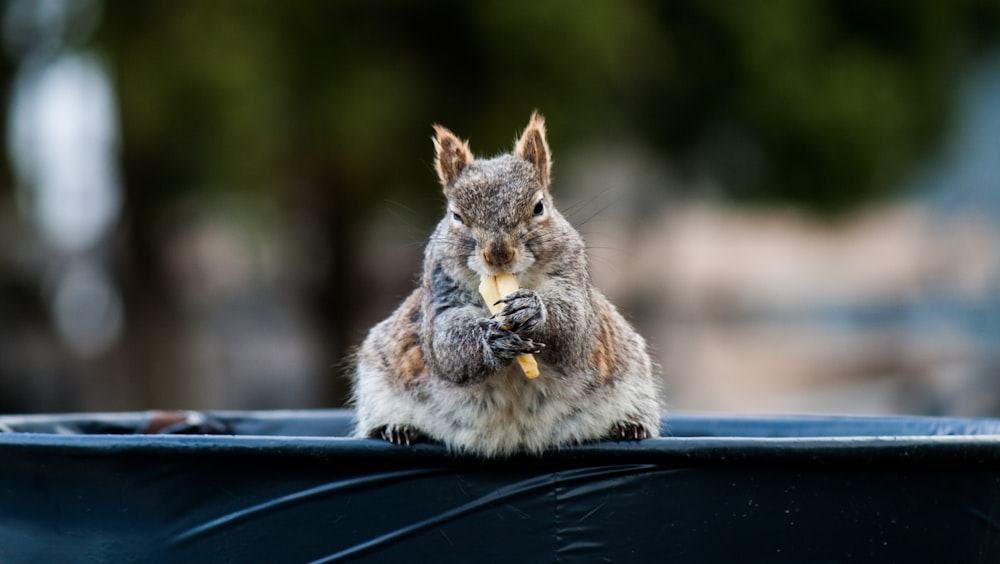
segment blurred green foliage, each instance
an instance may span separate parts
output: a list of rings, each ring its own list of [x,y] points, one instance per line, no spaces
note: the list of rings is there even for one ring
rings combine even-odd
[[[949,119],[958,75],[1000,27],[1000,4],[992,0],[771,0],[749,1],[703,0],[493,0],[478,2],[205,0],[197,2],[112,0],[106,3],[96,46],[108,63],[120,98],[130,273],[124,276],[129,311],[149,311],[149,326],[156,326],[174,298],[165,282],[159,226],[177,201],[235,195],[254,220],[303,221],[320,227],[322,271],[304,297],[320,341],[328,345],[330,366],[340,362],[365,331],[359,307],[372,286],[358,275],[367,221],[388,200],[401,201],[429,223],[444,206],[432,172],[431,123],[440,122],[471,141],[476,154],[507,151],[532,109],[540,109],[548,119],[556,160],[577,146],[602,142],[647,145],[711,194],[734,201],[788,205],[834,217],[890,195],[940,138]],[[342,383],[330,391],[329,404],[342,404],[348,391]]]
[[[549,116],[557,155],[577,142],[628,134],[638,135],[688,170],[715,178],[718,193],[738,200],[788,203],[822,213],[837,213],[887,195],[939,137],[948,119],[956,74],[999,27],[1000,3],[990,0],[775,0],[744,2],[683,0],[661,2],[637,0],[460,2],[220,0],[180,3],[169,0],[116,0],[107,3],[98,44],[112,67],[121,99],[127,167],[139,178],[129,186],[157,203],[206,186],[271,195],[312,170],[328,190],[351,193],[350,201],[365,207],[412,185],[431,188],[429,125],[436,120],[473,139],[473,149],[487,154],[505,149],[533,107]]]
[[[370,221],[391,200],[398,201],[428,223],[444,208],[432,168],[431,123],[441,123],[470,140],[477,155],[507,151],[534,108],[548,117],[559,192],[560,158],[577,147],[614,144],[647,148],[693,182],[673,184],[734,202],[792,206],[832,218],[893,195],[943,138],[954,110],[959,75],[994,43],[1000,27],[1000,2],[989,0],[491,0],[477,2],[381,0],[104,0],[99,26],[93,39],[70,47],[96,51],[107,65],[119,101],[125,208],[112,245],[115,276],[121,285],[128,326],[124,350],[144,407],[172,405],[186,337],[183,300],[171,279],[170,243],[183,229],[184,213],[220,199],[247,213],[248,222],[264,236],[292,233],[316,264],[289,289],[326,356],[322,366],[337,367],[373,320],[361,318],[372,287],[362,268]],[[0,86],[7,90],[22,61],[8,47],[8,59],[0,64]],[[325,404],[340,405],[348,393],[344,381],[331,385]],[[14,196],[8,167],[0,159],[0,197]],[[0,291],[20,298],[34,291],[29,283]],[[42,318],[40,307],[20,317]]]

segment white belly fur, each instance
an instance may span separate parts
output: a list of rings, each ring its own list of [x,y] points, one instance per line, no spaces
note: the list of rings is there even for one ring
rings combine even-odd
[[[365,403],[369,410],[359,409],[359,433],[388,424],[410,424],[456,451],[476,453],[489,456],[523,451],[536,452],[562,444],[573,444],[605,437],[612,425],[627,418],[643,400],[628,393],[634,386],[615,386],[601,391],[598,397],[586,398],[586,378],[567,378],[540,362],[540,376],[533,380],[526,379],[516,363],[478,385],[460,386],[439,382],[419,401],[414,394],[395,389],[385,378],[358,378],[365,390],[357,390],[371,399]]]

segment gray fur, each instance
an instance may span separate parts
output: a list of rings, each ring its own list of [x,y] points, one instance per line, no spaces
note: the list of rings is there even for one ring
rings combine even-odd
[[[450,207],[426,246],[421,284],[389,318],[372,328],[358,352],[354,380],[354,399],[358,421],[356,435],[408,444],[419,437],[444,442],[450,449],[489,457],[528,452],[606,438],[635,439],[659,435],[658,383],[644,341],[591,283],[583,239],[552,204],[549,188],[550,161],[542,117],[535,113],[513,153],[477,161],[466,144],[444,128],[436,125],[439,175]],[[522,289],[504,300],[504,328],[489,312],[477,290],[481,274],[517,273]],[[541,375],[535,380],[526,379],[513,359],[523,353],[535,353]]]

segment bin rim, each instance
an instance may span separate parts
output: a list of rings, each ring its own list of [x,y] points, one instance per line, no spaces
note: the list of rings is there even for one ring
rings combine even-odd
[[[308,436],[285,434],[181,435],[114,434],[89,433],[17,432],[19,428],[99,422],[124,428],[140,426],[156,412],[123,412],[1,416],[0,424],[15,432],[0,432],[0,453],[60,453],[87,456],[199,456],[209,458],[221,456],[364,461],[380,464],[495,464],[499,462],[561,464],[594,463],[696,465],[763,464],[795,462],[801,464],[953,464],[957,462],[1000,467],[1000,420],[985,419],[894,416],[800,415],[758,416],[681,413],[664,415],[664,437],[636,442],[603,441],[552,449],[540,455],[518,455],[499,461],[452,453],[438,444],[420,444],[409,448],[392,445],[379,440],[317,435],[312,427]],[[325,410],[217,411],[205,413],[238,426],[265,425],[290,421],[311,424],[335,421],[342,429],[352,415],[347,409]]]

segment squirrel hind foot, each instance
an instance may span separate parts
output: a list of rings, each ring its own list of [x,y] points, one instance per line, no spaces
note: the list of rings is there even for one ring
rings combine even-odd
[[[380,438],[392,444],[410,446],[427,440],[424,434],[412,426],[405,424],[391,424],[373,429],[369,433],[369,438]]]
[[[645,439],[650,437],[650,433],[643,425],[625,421],[627,422],[619,422],[613,425],[609,434],[609,439],[617,441],[636,441]]]

